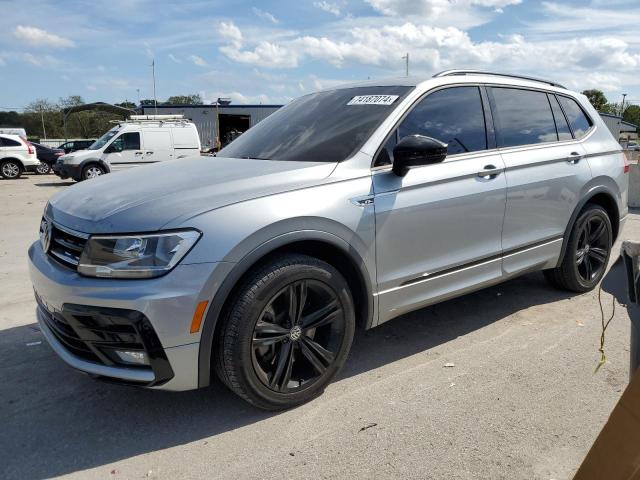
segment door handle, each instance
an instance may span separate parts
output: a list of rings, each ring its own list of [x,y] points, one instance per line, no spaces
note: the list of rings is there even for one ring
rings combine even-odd
[[[144,153],[142,152],[135,152],[136,157],[137,155],[141,155]]]
[[[567,162],[571,164],[576,164],[584,157],[577,152],[571,152],[569,157],[567,158]]]
[[[495,179],[499,173],[501,173],[502,170],[498,168],[493,165],[486,165],[483,170],[477,173],[477,177],[487,180],[491,179]]]
[[[151,151],[148,151],[144,153],[148,154],[152,154],[155,152]]]

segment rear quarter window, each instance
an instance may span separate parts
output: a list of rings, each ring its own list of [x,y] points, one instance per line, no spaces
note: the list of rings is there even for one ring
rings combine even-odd
[[[23,145],[19,142],[8,138],[2,137],[0,140],[2,142],[1,145],[5,147],[18,147]]]
[[[583,138],[591,128],[593,124],[576,101],[570,98],[562,96],[559,96],[559,101],[563,109],[575,138],[578,139]]]

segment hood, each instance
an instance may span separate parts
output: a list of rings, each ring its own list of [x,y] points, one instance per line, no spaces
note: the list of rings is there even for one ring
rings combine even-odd
[[[85,233],[117,233],[155,231],[175,221],[188,219],[201,213],[246,200],[315,184],[329,176],[335,167],[336,163],[319,163],[207,157],[202,156],[168,161],[109,174],[73,185],[52,197],[47,208],[47,215],[62,225]]]
[[[94,156],[94,157],[98,158],[102,156],[103,152],[99,150],[90,150],[84,149],[82,150],[77,150],[64,155],[65,158],[70,159],[76,158],[81,159],[88,157]]]

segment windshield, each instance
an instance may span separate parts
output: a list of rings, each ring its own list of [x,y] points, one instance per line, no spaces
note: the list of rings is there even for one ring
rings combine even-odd
[[[86,148],[92,150],[99,150],[105,145],[115,136],[118,131],[117,128],[109,131]]]
[[[374,86],[339,89],[311,94],[295,100],[277,111],[247,131],[219,152],[218,157],[321,162],[339,162],[352,156],[413,87],[401,86]]]

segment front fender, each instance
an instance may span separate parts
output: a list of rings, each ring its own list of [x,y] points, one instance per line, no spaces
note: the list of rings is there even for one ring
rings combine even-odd
[[[209,385],[211,372],[211,362],[215,331],[225,303],[235,286],[253,265],[270,253],[284,246],[303,241],[314,241],[323,242],[340,249],[350,257],[359,270],[366,291],[367,307],[366,317],[367,325],[371,325],[375,309],[372,282],[372,278],[364,261],[357,250],[346,240],[334,234],[325,231],[306,229],[308,230],[290,231],[269,239],[253,249],[234,265],[233,269],[229,272],[214,295],[204,321],[201,333],[198,366],[198,383],[200,388]]]

